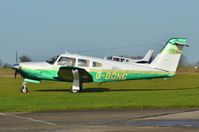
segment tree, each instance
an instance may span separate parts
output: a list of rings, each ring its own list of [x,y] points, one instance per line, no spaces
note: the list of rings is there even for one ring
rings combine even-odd
[[[25,55],[19,57],[21,63],[22,62],[31,62],[33,60],[31,58]]]
[[[3,64],[1,60],[0,61],[0,66],[1,68]]]
[[[199,66],[199,61],[198,61],[193,65]]]
[[[131,56],[128,58],[135,59],[142,59],[144,57],[142,56]]]
[[[185,55],[182,54],[182,55],[179,62],[179,67],[184,67],[189,65],[189,63],[188,63],[186,58]]]
[[[134,56],[122,55],[118,55],[119,57],[123,57],[133,59],[142,59],[144,57],[142,56]]]
[[[4,65],[3,63],[3,68],[10,68],[12,66],[10,64],[6,63]]]

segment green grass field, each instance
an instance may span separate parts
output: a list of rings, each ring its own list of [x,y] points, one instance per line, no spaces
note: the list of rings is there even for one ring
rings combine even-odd
[[[180,74],[175,77],[167,80],[161,79],[147,80],[129,81],[106,83],[100,85],[96,83],[84,84],[84,92],[77,94],[73,94],[69,92],[70,87],[71,83],[55,82],[49,82],[43,81],[40,85],[36,84],[30,84],[28,85],[30,92],[26,94],[20,93],[19,90],[22,81],[21,77],[16,79],[9,77],[0,77],[0,112],[13,112],[18,111],[22,112],[39,111],[60,110],[64,110],[95,109],[106,109],[129,108],[180,108],[195,107],[199,107],[199,74]]]

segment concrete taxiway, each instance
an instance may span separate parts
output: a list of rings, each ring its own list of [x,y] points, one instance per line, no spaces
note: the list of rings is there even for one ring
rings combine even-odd
[[[119,131],[126,132],[155,132],[153,131],[162,132],[166,131],[173,132],[179,131],[182,132],[199,132],[199,109],[148,109],[146,110],[126,109],[124,110],[96,110],[74,111],[61,111],[47,112],[25,113],[5,113],[7,112],[0,113],[0,132],[8,132],[12,131],[21,132],[36,132],[34,131],[41,132],[47,131],[60,132],[66,132],[64,131],[74,132],[78,131],[85,132],[121,132]]]

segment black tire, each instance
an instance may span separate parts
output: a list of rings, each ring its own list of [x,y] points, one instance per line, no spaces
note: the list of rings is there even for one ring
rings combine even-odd
[[[25,86],[23,86],[20,88],[20,92],[25,93],[29,92],[28,91],[28,88]]]
[[[74,93],[79,93],[81,91],[79,90],[71,89],[71,92]]]

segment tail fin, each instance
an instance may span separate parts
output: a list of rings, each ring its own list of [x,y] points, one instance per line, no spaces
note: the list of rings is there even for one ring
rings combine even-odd
[[[154,50],[149,50],[145,56],[141,59],[140,60],[136,60],[135,63],[139,63],[144,64],[149,63],[147,64],[151,63],[153,55]]]
[[[151,63],[154,51],[155,50],[150,49],[152,50],[149,50],[142,60],[148,63]]]
[[[151,64],[151,66],[157,69],[163,70],[167,71],[171,73],[175,73],[181,56],[183,47],[189,45],[186,45],[186,40],[187,42],[186,38],[173,38],[169,40],[161,51],[153,61]]]

